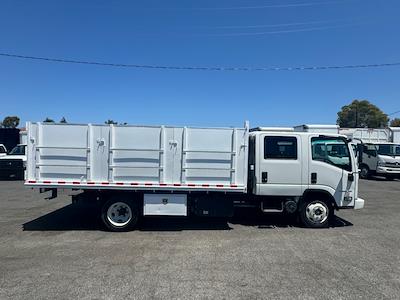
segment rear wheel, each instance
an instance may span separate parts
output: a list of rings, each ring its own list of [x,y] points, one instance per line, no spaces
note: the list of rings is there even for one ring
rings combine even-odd
[[[102,220],[106,227],[108,229],[112,231],[126,231],[133,228],[137,224],[139,217],[139,212],[138,205],[129,199],[116,197],[106,201],[102,208],[101,216]]]
[[[313,199],[308,201],[304,201],[300,206],[299,212],[301,220],[304,226],[311,228],[323,228],[328,227],[330,221],[333,214],[333,207],[329,206],[326,201],[317,199]]]
[[[369,166],[363,165],[360,168],[360,177],[363,179],[368,179],[370,176],[370,171],[368,167]]]

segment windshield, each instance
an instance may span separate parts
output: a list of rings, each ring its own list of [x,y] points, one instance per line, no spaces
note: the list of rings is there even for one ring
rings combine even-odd
[[[317,138],[312,138],[312,159],[322,161],[348,171],[352,171],[349,149],[347,144],[344,140],[340,138],[331,137],[319,137]]]
[[[23,145],[19,145],[15,147],[11,150],[11,151],[9,155],[25,155],[25,146]]]
[[[378,144],[377,146],[376,144],[377,151],[379,155],[398,156],[400,156],[400,145],[390,144]]]

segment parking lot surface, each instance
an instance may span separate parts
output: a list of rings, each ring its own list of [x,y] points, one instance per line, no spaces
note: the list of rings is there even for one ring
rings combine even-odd
[[[358,211],[350,210],[339,211],[331,228],[318,230],[301,228],[294,223],[279,216],[256,216],[243,213],[227,222],[223,220],[159,218],[144,220],[135,232],[115,233],[103,231],[91,206],[85,203],[73,204],[66,194],[48,202],[36,191],[24,188],[22,182],[0,182],[0,299],[121,299],[125,298],[146,299],[313,299],[400,299],[400,181],[375,180],[360,181],[360,196],[366,200],[366,208]]]

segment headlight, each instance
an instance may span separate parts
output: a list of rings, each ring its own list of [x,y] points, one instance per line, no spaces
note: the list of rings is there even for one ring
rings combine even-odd
[[[385,162],[383,161],[378,161],[378,166],[385,166]]]

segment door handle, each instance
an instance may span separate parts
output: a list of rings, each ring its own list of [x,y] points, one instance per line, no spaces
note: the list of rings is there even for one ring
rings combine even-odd
[[[316,184],[317,182],[317,174],[318,173],[315,172],[311,173],[311,182],[312,184]]]
[[[268,172],[262,172],[262,183],[266,183],[268,180]]]

